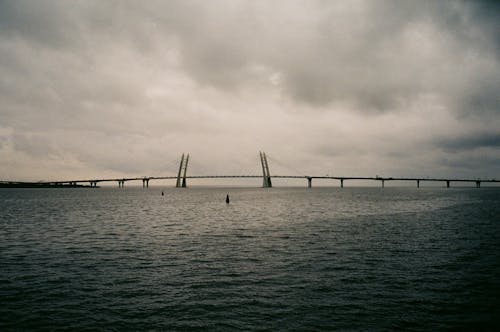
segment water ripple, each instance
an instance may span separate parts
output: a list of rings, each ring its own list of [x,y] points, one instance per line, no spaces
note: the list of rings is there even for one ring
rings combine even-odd
[[[5,330],[63,329],[76,330],[280,330],[303,331],[346,330],[496,330],[500,315],[499,288],[500,264],[500,191],[494,188],[468,189],[331,188],[215,189],[204,188],[181,190],[163,188],[165,197],[155,187],[148,189],[46,189],[0,190],[0,329]],[[223,201],[229,190],[232,198],[229,206]]]

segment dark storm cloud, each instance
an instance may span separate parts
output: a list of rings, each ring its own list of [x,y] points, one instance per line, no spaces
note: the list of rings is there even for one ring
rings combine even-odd
[[[494,156],[490,156],[486,155],[478,158],[477,156],[463,156],[459,158],[442,158],[439,163],[439,164],[454,172],[450,174],[460,174],[460,172],[469,175],[471,169],[475,170],[474,176],[481,178],[487,179],[491,178],[499,180],[499,178],[495,176],[491,176],[491,174],[496,174],[491,172],[491,170],[484,166],[488,165],[493,169],[498,169],[500,166],[500,158]]]
[[[466,111],[473,106],[479,111],[495,111],[498,107],[498,99],[492,86],[496,87],[500,83],[496,48],[490,47],[497,37],[491,30],[490,23],[481,24],[481,4],[444,1],[395,2],[366,1],[339,9],[339,2],[309,2],[307,6],[300,2],[275,3],[269,6],[250,3],[228,6],[218,11],[202,5],[190,14],[197,18],[195,23],[187,28],[188,24],[173,24],[159,15],[158,22],[168,27],[169,32],[179,36],[185,69],[200,82],[225,89],[237,87],[252,79],[248,68],[257,63],[281,74],[284,92],[294,99],[315,106],[323,106],[335,101],[346,101],[355,105],[359,111],[382,111],[395,110],[425,94],[431,93],[460,101],[452,104],[459,111]],[[307,17],[300,7],[306,7]]]
[[[476,1],[470,0],[466,3],[471,7],[471,14],[474,22],[480,22],[480,28],[486,37],[485,39],[489,41],[489,47],[494,48],[497,56],[500,56],[500,36],[498,33],[498,18],[500,11],[500,2],[495,0]]]
[[[495,133],[480,133],[473,135],[463,137],[453,138],[449,138],[443,139],[437,142],[437,145],[447,150],[455,151],[470,150],[481,148],[489,148],[500,149],[500,132]]]
[[[499,86],[498,53],[498,35],[495,31],[492,10],[498,7],[490,2],[422,1],[414,2],[374,1],[354,2],[352,6],[343,6],[338,2],[277,2],[267,5],[257,2],[219,2],[215,4],[199,1],[152,2],[143,8],[134,2],[101,3],[81,2],[67,6],[64,2],[44,1],[31,2],[15,1],[3,1],[2,5],[1,34],[32,40],[44,46],[67,47],[71,51],[84,53],[100,42],[125,41],[143,49],[155,46],[150,35],[156,31],[160,36],[158,43],[178,43],[182,56],[181,62],[186,70],[201,83],[224,89],[238,88],[254,79],[250,68],[257,63],[281,75],[283,91],[295,100],[315,106],[323,106],[335,101],[346,101],[353,104],[360,111],[385,111],[398,109],[423,94],[434,93],[459,102],[450,103],[461,112],[474,108],[477,112],[498,110],[498,99],[495,87]],[[98,37],[88,42],[88,35]]]
[[[37,43],[41,46],[62,47],[66,47],[73,42],[73,36],[75,36],[76,24],[78,17],[78,12],[74,11],[78,5],[74,2],[75,8],[61,6],[60,2],[42,0],[38,1],[24,1],[2,0],[0,3],[0,35],[12,38],[19,38],[28,40]]]

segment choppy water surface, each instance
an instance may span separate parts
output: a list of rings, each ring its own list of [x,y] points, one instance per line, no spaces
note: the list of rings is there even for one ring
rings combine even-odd
[[[384,188],[297,188],[247,189],[102,188],[94,189],[0,189],[0,329],[5,330],[43,329],[96,330],[292,330],[299,331],[330,330],[494,330],[499,327],[500,305],[500,189]],[[231,195],[231,204],[225,205],[226,192]]]

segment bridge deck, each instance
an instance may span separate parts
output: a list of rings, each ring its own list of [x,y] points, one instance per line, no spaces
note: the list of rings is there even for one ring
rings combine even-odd
[[[468,182],[475,183],[479,182],[484,183],[498,183],[500,180],[494,179],[477,179],[455,178],[430,178],[408,177],[372,177],[350,176],[315,176],[281,175],[272,175],[271,178],[294,179],[317,179],[348,180],[363,180],[386,181],[409,181],[432,182]],[[177,176],[149,176],[147,177],[113,178],[97,179],[85,179],[56,181],[41,181],[36,183],[43,184],[65,184],[111,182],[162,180],[177,179]],[[228,178],[262,178],[262,175],[192,175],[190,176],[186,176],[186,179],[205,179]],[[0,181],[0,183],[9,184],[21,184],[24,182],[14,181]]]

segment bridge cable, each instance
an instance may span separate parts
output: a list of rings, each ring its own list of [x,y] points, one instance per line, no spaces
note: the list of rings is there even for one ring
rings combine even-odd
[[[287,165],[281,162],[276,159],[271,157],[270,155],[266,154],[267,158],[271,160],[272,162],[277,164],[283,167],[288,170],[290,170],[294,172],[298,175],[303,175],[304,177],[307,173],[301,171],[293,167]],[[274,172],[271,172],[271,176],[273,173]]]

